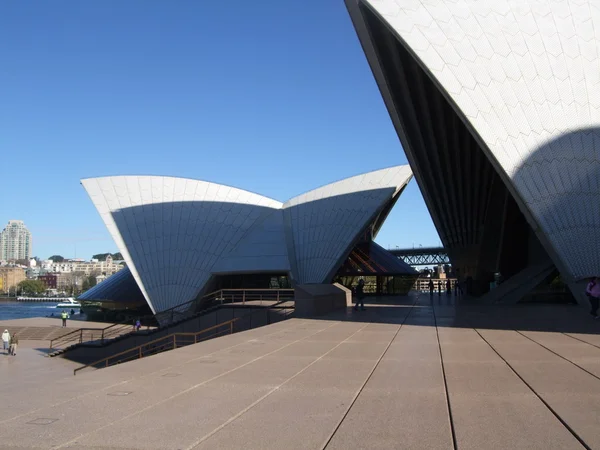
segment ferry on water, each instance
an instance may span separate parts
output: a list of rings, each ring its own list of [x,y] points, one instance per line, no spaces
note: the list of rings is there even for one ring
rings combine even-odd
[[[76,301],[73,297],[64,298],[57,299],[61,301],[54,307],[59,308],[81,308],[81,304]],[[18,302],[49,302],[55,299],[50,298],[46,297],[29,297],[21,296],[16,298]]]
[[[77,302],[76,302],[74,298],[73,299],[72,297],[63,299],[64,301],[65,302],[58,303],[55,308],[81,308],[81,304]]]

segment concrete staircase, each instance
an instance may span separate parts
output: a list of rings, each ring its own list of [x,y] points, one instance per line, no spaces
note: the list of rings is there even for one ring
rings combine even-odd
[[[554,264],[550,261],[540,264],[529,266],[492,290],[488,293],[481,297],[481,302],[487,304],[501,303],[502,304],[515,304],[539,285],[543,282],[545,278],[549,276],[555,268]]]
[[[273,306],[245,305],[228,304],[215,306],[175,323],[166,326],[153,329],[126,333],[116,338],[103,342],[85,342],[74,345],[61,351],[56,351],[48,356],[60,356],[83,364],[87,364],[128,350],[175,333],[195,333],[237,318],[234,332],[250,329],[276,322],[289,317],[288,312],[294,308],[292,301],[283,301]],[[285,310],[285,314],[279,313]]]

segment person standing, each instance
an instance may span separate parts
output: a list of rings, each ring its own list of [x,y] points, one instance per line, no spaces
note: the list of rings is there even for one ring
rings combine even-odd
[[[586,294],[590,302],[591,306],[590,314],[595,318],[593,319],[598,319],[598,310],[600,303],[600,279],[597,277],[593,277],[586,287]]]
[[[430,279],[428,284],[430,295],[431,296],[433,296],[435,287],[433,282],[434,281]]]
[[[364,280],[360,279],[357,285],[356,290],[356,296],[357,298],[356,303],[354,307],[354,310],[358,311],[359,303],[361,304],[361,310],[365,311],[364,300]]]
[[[62,327],[66,327],[67,326],[67,322],[68,314],[64,309],[61,314],[62,323]]]
[[[6,352],[7,351],[9,350],[10,334],[6,328],[2,334],[3,348]]]
[[[457,278],[455,282],[454,287],[455,296],[462,295],[462,288],[459,279]]]
[[[10,345],[9,354],[14,356],[15,354],[16,356],[16,352],[18,344],[18,338],[16,334],[15,334],[11,337],[10,341]]]

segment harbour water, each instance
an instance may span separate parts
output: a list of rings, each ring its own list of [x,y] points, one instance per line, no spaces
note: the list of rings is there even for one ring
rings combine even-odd
[[[60,313],[61,309],[56,308],[57,301],[49,302],[28,302],[6,301],[0,301],[0,321],[18,319],[50,316],[53,312],[55,316]]]

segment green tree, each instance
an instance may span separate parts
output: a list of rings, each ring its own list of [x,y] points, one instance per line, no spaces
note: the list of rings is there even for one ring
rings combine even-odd
[[[112,256],[113,260],[117,260],[118,261],[123,260],[123,257],[121,253],[119,252],[112,254]]]
[[[89,276],[84,278],[82,285],[82,291],[86,291],[96,285],[96,277],[92,275]]]
[[[111,254],[109,253],[104,253],[100,254],[96,254],[92,256],[92,259],[96,259],[99,261],[105,261],[107,256]]]
[[[43,293],[46,289],[46,285],[40,280],[24,280],[18,283],[18,290],[24,294],[31,295],[35,295]]]
[[[54,255],[48,258],[49,259],[56,263],[64,262],[65,258],[63,256],[59,255]]]

